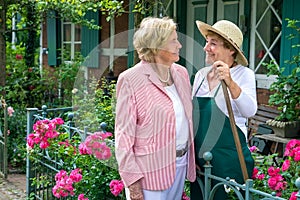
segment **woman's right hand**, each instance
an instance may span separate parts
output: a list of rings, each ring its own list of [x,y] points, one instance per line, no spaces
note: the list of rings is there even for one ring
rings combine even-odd
[[[130,192],[130,199],[133,200],[144,200],[143,193],[140,181],[137,181],[129,186],[128,187],[128,188]]]

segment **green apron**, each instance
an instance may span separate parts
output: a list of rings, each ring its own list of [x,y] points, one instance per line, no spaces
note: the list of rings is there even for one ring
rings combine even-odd
[[[217,106],[214,97],[194,97],[193,100],[194,105],[193,112],[193,118],[195,137],[194,141],[195,147],[196,163],[201,169],[204,172],[203,166],[205,162],[203,158],[203,153],[209,151],[212,153],[213,157],[211,161],[213,175],[224,178],[228,177],[243,185],[244,182],[243,176],[233,135],[229,119]],[[247,168],[248,176],[251,177],[254,166],[254,161],[248,148],[244,134],[238,126],[237,128],[239,137]],[[194,183],[191,183],[191,200],[196,200],[203,199],[202,195],[203,195],[196,180]],[[215,200],[229,199],[223,187],[218,189],[214,197]],[[212,181],[212,188],[218,181]],[[217,94],[220,87],[219,85],[215,94]],[[197,90],[197,92],[203,83],[203,80]]]

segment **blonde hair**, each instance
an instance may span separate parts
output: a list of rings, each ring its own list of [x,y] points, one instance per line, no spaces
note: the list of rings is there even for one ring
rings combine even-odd
[[[164,44],[165,44],[172,33],[177,27],[176,23],[171,19],[167,17],[161,18],[148,17],[143,19],[140,25],[140,28],[135,32],[133,40],[133,44],[135,48],[136,49],[140,59],[149,62],[153,61],[153,57]]]

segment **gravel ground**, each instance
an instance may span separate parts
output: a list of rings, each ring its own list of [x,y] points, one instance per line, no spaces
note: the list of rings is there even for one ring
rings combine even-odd
[[[4,179],[0,177],[0,200],[26,200],[26,175],[24,174],[9,174],[7,179]]]

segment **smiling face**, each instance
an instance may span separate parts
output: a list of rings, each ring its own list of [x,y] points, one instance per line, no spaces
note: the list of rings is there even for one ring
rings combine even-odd
[[[179,51],[182,47],[182,46],[178,40],[178,38],[176,30],[174,30],[164,45],[159,49],[155,57],[156,62],[166,65],[170,66],[170,65],[179,60]]]
[[[230,63],[231,64],[234,59],[233,55],[235,52],[235,51],[230,49],[230,48],[225,46],[223,39],[219,36],[215,34],[208,34],[206,38],[206,43],[204,49],[206,53],[206,63],[208,64],[212,64],[216,61],[222,61],[226,63]]]

